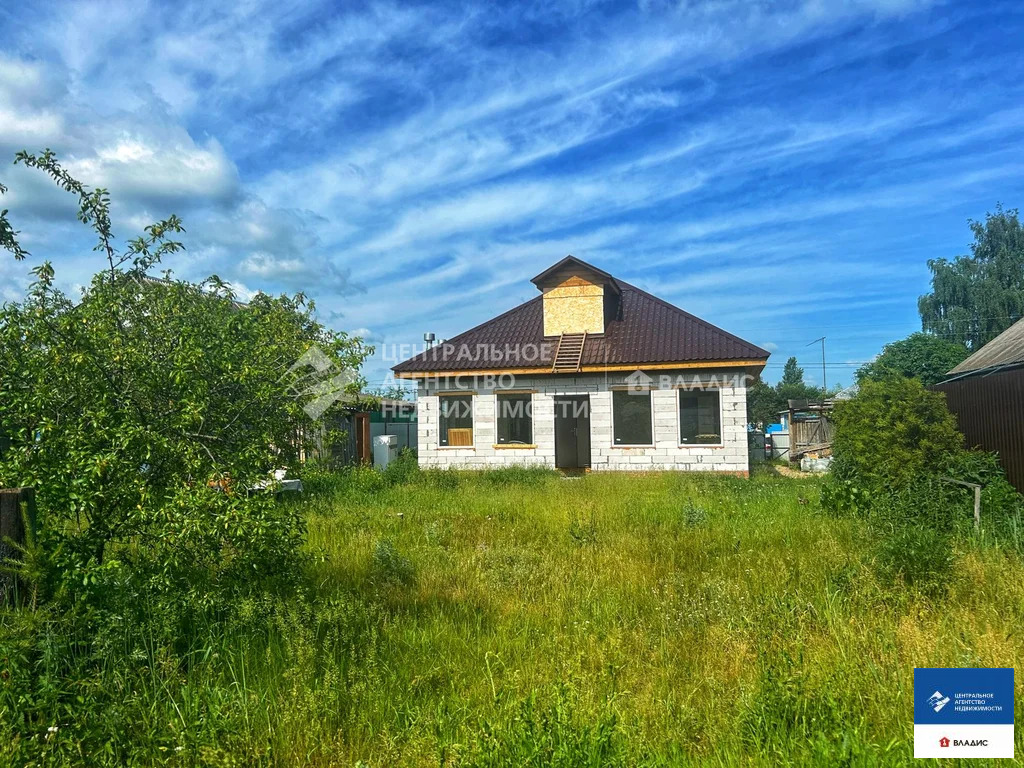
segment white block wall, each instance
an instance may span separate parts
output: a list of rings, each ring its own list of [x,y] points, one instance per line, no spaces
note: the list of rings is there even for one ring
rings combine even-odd
[[[742,371],[705,371],[649,372],[653,380],[651,396],[654,422],[654,445],[650,447],[615,447],[612,433],[612,387],[625,384],[629,372],[548,376],[516,376],[513,383],[506,376],[500,383],[489,377],[421,381],[418,393],[418,454],[420,467],[453,468],[493,468],[512,465],[555,467],[554,422],[554,395],[589,394],[591,404],[591,466],[593,470],[659,470],[748,472],[748,452],[746,422],[746,393]],[[721,396],[723,444],[719,446],[679,446],[677,377],[683,376],[688,383],[696,375],[703,381],[715,380]],[[496,393],[505,389],[533,390],[533,431],[535,448],[496,448]],[[474,447],[442,447],[438,445],[439,392],[452,392],[462,388],[474,392]]]

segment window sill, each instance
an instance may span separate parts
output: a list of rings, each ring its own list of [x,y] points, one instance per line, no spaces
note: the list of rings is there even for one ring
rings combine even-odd
[[[539,446],[536,444],[494,444],[491,446],[495,449],[535,449]]]

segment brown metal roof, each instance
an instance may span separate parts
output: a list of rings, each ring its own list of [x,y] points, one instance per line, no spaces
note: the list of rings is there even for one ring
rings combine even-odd
[[[769,357],[769,352],[694,316],[632,285],[616,281],[621,290],[619,317],[606,322],[605,333],[587,337],[581,362],[582,367],[688,362],[763,361]],[[393,367],[395,373],[424,373],[542,367],[551,368],[556,338],[543,335],[543,297],[539,296],[515,308]],[[506,348],[535,350],[540,354],[534,359],[504,357],[497,361],[488,353],[479,352],[479,345],[489,350],[495,348],[503,352]]]
[[[954,368],[947,372],[951,375],[990,369],[996,367],[1024,363],[1024,319],[1017,322]]]

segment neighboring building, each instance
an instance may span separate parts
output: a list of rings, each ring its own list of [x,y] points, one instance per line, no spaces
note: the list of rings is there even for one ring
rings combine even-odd
[[[746,385],[761,372],[770,353],[571,256],[532,279],[541,295],[394,367],[395,375],[418,382],[418,451],[420,466],[481,468],[509,465],[545,465],[564,469],[625,470],[675,469],[748,473]]]
[[[363,464],[368,465],[373,463],[372,440],[381,435],[396,435],[398,450],[409,448],[415,450],[417,446],[416,407],[415,402],[383,398],[360,396],[359,400],[349,404],[325,418],[324,427],[341,433],[341,437],[332,442],[328,448],[319,443],[320,447],[312,452],[311,457],[327,461],[338,466]]]
[[[947,405],[957,418],[960,431],[964,434],[967,446],[997,452],[1009,480],[1024,493],[1024,319],[1016,323],[950,371],[948,379],[931,388],[946,393]]]
[[[835,402],[831,399],[820,401],[802,400],[788,400],[788,410],[780,412],[780,422],[786,434],[786,456],[792,462],[798,462],[805,453],[812,452],[817,453],[828,448],[831,444],[833,435],[831,416]]]

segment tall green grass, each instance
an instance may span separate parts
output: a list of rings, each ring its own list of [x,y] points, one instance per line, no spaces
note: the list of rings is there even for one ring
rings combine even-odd
[[[570,481],[540,469],[488,473],[420,472],[401,466],[383,474],[366,470],[309,478],[302,505],[308,517],[308,571],[288,595],[247,600],[230,619],[190,628],[188,647],[112,653],[108,664],[70,676],[61,637],[53,638],[53,675],[48,700],[17,703],[28,673],[14,657],[28,617],[6,614],[0,633],[0,679],[7,669],[0,709],[0,755],[17,764],[315,765],[426,766],[910,765],[912,761],[912,683],[914,666],[1013,666],[1024,654],[1024,566],[1016,552],[955,538],[952,565],[925,588],[892,572],[875,536],[858,520],[836,520],[818,512],[819,482],[759,474],[750,479],[693,475],[590,475]]]

